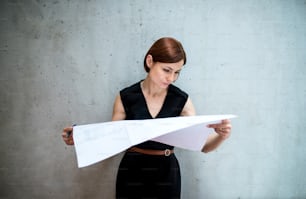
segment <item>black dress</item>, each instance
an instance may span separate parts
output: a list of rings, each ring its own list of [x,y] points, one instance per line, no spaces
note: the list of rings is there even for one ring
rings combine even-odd
[[[128,199],[148,198],[153,199],[162,198],[169,199],[180,198],[181,188],[181,178],[179,164],[174,154],[167,156],[146,155],[134,152],[126,152],[121,161],[118,171],[116,185],[116,198],[121,199],[130,198]],[[140,86],[140,82],[139,82],[131,86],[120,91],[121,98],[125,111],[127,120],[140,119],[153,119],[149,111],[143,94]],[[163,105],[156,118],[162,118],[179,116],[187,100],[188,95],[177,87],[170,85]],[[146,142],[136,145],[136,147],[144,149],[153,149],[158,150],[173,149],[173,146],[168,145],[152,141],[146,141]]]

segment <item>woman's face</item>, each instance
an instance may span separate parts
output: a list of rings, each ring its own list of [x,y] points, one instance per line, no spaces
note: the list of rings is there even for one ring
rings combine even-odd
[[[156,84],[162,88],[166,88],[172,83],[177,80],[177,79],[182,68],[184,63],[184,59],[180,61],[175,63],[168,63],[156,62],[152,62],[149,67],[150,68],[149,75],[150,79]]]

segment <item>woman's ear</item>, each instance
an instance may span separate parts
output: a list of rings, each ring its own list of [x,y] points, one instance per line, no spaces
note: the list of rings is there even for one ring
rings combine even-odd
[[[146,63],[149,68],[151,68],[151,67],[153,64],[153,59],[152,55],[148,54],[146,58]]]

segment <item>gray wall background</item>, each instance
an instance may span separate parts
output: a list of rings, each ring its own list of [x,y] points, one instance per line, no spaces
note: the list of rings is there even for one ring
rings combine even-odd
[[[306,147],[305,124],[306,70],[306,0],[225,0],[153,1],[131,0],[46,1],[40,0],[33,1],[5,0],[0,2],[0,62],[1,66],[0,85],[0,123],[1,127],[0,142],[0,198],[114,198],[116,172],[122,153],[96,165],[80,169],[77,168],[74,148],[65,146],[60,135],[63,127],[75,123],[81,124],[110,121],[113,101],[119,90],[145,77],[142,64],[144,55],[153,42],[160,37],[167,36],[177,37],[183,44],[188,54],[188,62],[176,84],[190,94],[199,114],[235,114],[240,117],[233,120],[233,130],[231,138],[216,151],[208,154],[177,149],[176,152],[182,169],[182,198],[202,199],[255,198],[306,198]]]

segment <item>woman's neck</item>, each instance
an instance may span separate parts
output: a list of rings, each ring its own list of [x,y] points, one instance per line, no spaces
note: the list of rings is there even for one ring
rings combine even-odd
[[[157,85],[151,80],[150,79],[148,76],[147,78],[142,81],[141,84],[141,88],[144,93],[152,97],[156,97],[163,96],[166,94],[167,90],[167,88],[161,88]]]

